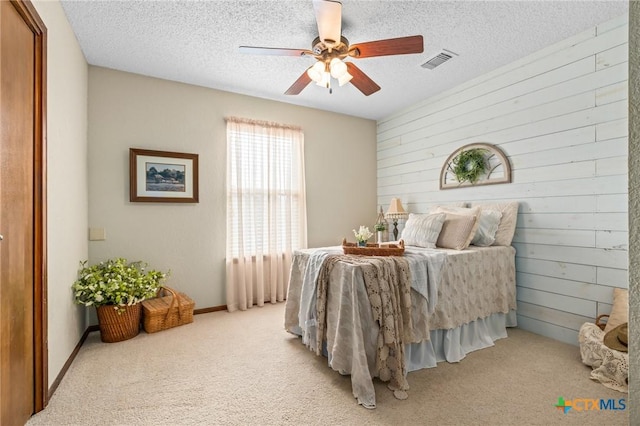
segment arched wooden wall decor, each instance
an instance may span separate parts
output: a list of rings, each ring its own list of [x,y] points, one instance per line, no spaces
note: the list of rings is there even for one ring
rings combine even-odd
[[[511,167],[508,159],[500,149],[493,145],[485,143],[473,143],[461,147],[452,153],[445,162],[441,170],[440,177],[440,189],[449,189],[492,184],[511,183]],[[459,182],[456,178],[454,171],[456,167],[456,159],[460,154],[474,149],[478,149],[484,151],[484,155],[485,165],[484,172],[479,175],[477,180],[473,183],[468,181]],[[471,167],[471,163],[465,166]]]

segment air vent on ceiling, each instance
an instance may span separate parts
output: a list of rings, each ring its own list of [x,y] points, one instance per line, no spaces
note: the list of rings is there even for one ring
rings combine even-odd
[[[421,65],[424,68],[431,70],[440,65],[450,60],[454,57],[459,55],[455,53],[446,49],[442,49],[442,51],[438,53],[431,57],[428,61]]]

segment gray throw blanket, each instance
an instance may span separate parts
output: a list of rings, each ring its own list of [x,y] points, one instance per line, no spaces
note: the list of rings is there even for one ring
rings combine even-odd
[[[316,352],[319,356],[326,333],[326,313],[327,293],[331,271],[337,262],[345,262],[361,266],[366,290],[372,307],[373,319],[379,324],[380,330],[378,336],[377,346],[376,373],[381,380],[389,382],[389,388],[393,390],[397,399],[407,398],[406,391],[410,388],[406,379],[406,369],[404,351],[404,341],[408,341],[412,329],[411,304],[411,279],[408,261],[402,257],[391,256],[375,257],[368,257],[345,255],[329,255],[325,259],[318,275],[316,305],[317,315]]]

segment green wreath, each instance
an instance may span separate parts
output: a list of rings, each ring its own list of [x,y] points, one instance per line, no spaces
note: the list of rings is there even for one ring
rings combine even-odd
[[[485,159],[485,149],[477,148],[461,151],[453,160],[453,172],[455,175],[458,182],[462,183],[467,181],[473,184],[478,180],[480,176],[486,172],[487,165]]]

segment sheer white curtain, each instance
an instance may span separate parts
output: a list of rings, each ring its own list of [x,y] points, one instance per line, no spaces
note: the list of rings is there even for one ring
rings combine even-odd
[[[293,250],[306,247],[307,241],[303,131],[299,128],[280,124],[230,117],[227,120],[227,221],[226,278],[227,307],[229,311],[244,310],[254,305],[262,306],[266,300],[274,303],[285,300],[288,285],[289,273]]]

